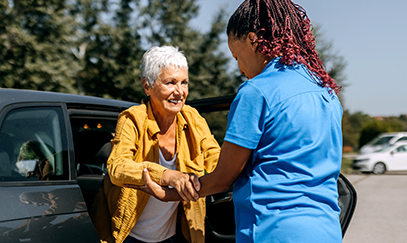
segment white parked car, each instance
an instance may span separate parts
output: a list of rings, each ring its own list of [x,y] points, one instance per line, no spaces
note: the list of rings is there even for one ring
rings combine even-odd
[[[382,174],[388,171],[407,171],[407,142],[398,142],[392,145],[388,145],[377,151],[371,153],[359,155],[354,159],[353,164],[353,169],[363,172],[371,172],[375,174]]]
[[[407,132],[394,132],[392,133],[383,133],[378,136],[374,139],[365,145],[361,147],[360,151],[358,152],[361,154],[366,154],[371,153],[389,145],[393,145],[397,142],[406,141],[407,143]]]

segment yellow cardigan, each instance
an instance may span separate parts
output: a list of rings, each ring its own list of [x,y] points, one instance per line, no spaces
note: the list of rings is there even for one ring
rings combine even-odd
[[[138,106],[134,106],[122,112],[119,117],[115,136],[112,140],[112,149],[107,166],[110,175],[104,177],[103,184],[97,195],[91,211],[92,220],[102,242],[109,242],[122,243],[134,226],[148,202],[150,195],[138,190],[122,187],[126,184],[144,185],[142,174],[144,168],[148,169],[153,180],[159,183],[165,167],[159,165],[159,147],[157,135],[160,131],[151,109],[150,102]],[[205,119],[192,107],[185,105],[177,115],[177,149],[176,166],[177,170],[188,173],[194,173],[200,177],[204,175],[205,171],[211,172],[215,169],[220,152],[220,148],[210,131]],[[182,202],[184,214],[181,221],[182,232],[189,242],[204,242],[205,230],[205,199],[201,198],[195,202]]]

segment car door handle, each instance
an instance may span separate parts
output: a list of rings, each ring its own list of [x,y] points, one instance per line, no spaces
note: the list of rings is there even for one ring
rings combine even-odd
[[[213,205],[226,202],[232,201],[233,197],[233,192],[228,192],[225,196],[225,197],[219,199],[215,199],[212,195],[210,199],[212,204]]]

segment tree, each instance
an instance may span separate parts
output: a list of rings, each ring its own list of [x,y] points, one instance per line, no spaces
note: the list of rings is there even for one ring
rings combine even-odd
[[[358,112],[351,114],[350,114],[348,110],[345,110],[343,116],[342,126],[343,136],[343,145],[346,146],[350,146],[355,149],[359,148],[360,139],[360,135],[365,125],[373,121],[374,119],[368,115]]]
[[[189,21],[197,14],[198,8],[195,0],[159,0],[139,1],[121,0],[115,1],[103,0],[99,1],[83,0],[23,0],[10,5],[7,1],[1,0],[0,5],[1,16],[0,33],[0,73],[3,77],[0,87],[35,89],[84,94],[139,102],[144,96],[140,80],[140,64],[143,53],[153,45],[177,45],[185,54],[189,62],[190,86],[190,99],[235,93],[237,85],[227,72],[228,59],[218,48],[220,41],[220,33],[224,31],[225,23],[224,14],[221,10],[208,33],[202,33],[189,27]]]
[[[13,1],[13,5],[3,1],[1,5],[3,25],[0,29],[0,45],[2,50],[0,53],[0,74],[2,78],[1,87],[32,89],[57,91],[64,92],[74,92],[74,83],[73,74],[80,68],[70,54],[69,47],[72,42],[73,32],[75,28],[75,20],[66,12],[73,7],[68,1],[60,0],[44,0],[42,1],[30,0],[28,1]]]
[[[402,125],[402,131],[407,131],[407,116],[406,114],[402,114],[398,117],[400,118],[398,118]]]
[[[314,28],[313,33],[316,38],[316,50],[322,62],[324,63],[328,73],[331,77],[337,81],[338,85],[346,87],[346,83],[345,82],[346,78],[345,71],[347,64],[343,56],[340,56],[337,51],[334,50],[333,45],[333,41],[328,40],[323,37],[323,33],[321,32],[321,28],[318,24]]]
[[[374,120],[373,121],[365,125],[362,130],[360,134],[359,144],[359,148],[366,144],[379,135],[379,134],[391,131],[390,127],[385,123],[380,121]]]
[[[83,69],[79,72],[77,77],[78,83],[78,89],[83,88],[83,92],[88,95],[133,101],[139,102],[143,96],[142,88],[139,81],[141,57],[144,51],[141,47],[140,35],[137,33],[140,26],[133,19],[139,17],[137,13],[137,2],[125,0],[117,2],[107,2],[104,4],[95,5],[93,1],[83,2],[82,9],[87,9],[82,30],[83,34],[77,44],[78,46],[86,44],[86,53],[82,62]]]
[[[198,8],[195,0],[150,0],[143,10],[144,24],[147,30],[146,41],[149,45],[165,45],[167,44],[177,46],[183,51],[187,58],[189,64],[190,90],[189,99],[193,99],[231,94],[234,94],[238,85],[227,71],[229,59],[224,53],[218,49],[222,41],[221,35],[225,30],[226,25],[225,12],[221,9],[213,20],[211,28],[208,33],[202,33],[196,30],[192,29],[189,25],[190,20],[197,15]]]

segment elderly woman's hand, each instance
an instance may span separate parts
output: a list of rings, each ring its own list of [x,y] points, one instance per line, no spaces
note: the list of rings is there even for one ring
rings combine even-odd
[[[170,201],[169,197],[171,189],[163,187],[159,185],[154,181],[151,179],[149,173],[147,169],[144,169],[143,174],[143,176],[145,184],[141,186],[128,184],[124,185],[126,187],[144,191],[145,192],[149,194],[162,201]],[[176,190],[171,190],[174,191]]]
[[[168,185],[174,188],[165,187],[158,185],[155,181],[151,180],[148,170],[144,168],[143,175],[145,185],[141,186],[133,185],[125,185],[125,187],[141,190],[149,194],[162,201],[195,201],[199,199],[199,195],[197,191],[200,187],[200,183],[198,178],[194,173],[186,174],[178,171],[170,170],[165,170],[162,179],[162,185]]]
[[[167,169],[163,173],[161,180],[161,185],[166,186],[171,186],[176,190],[183,201],[195,201],[199,198],[199,194],[196,192],[200,190],[200,183],[199,178],[195,174],[191,173],[184,173],[179,171]]]

